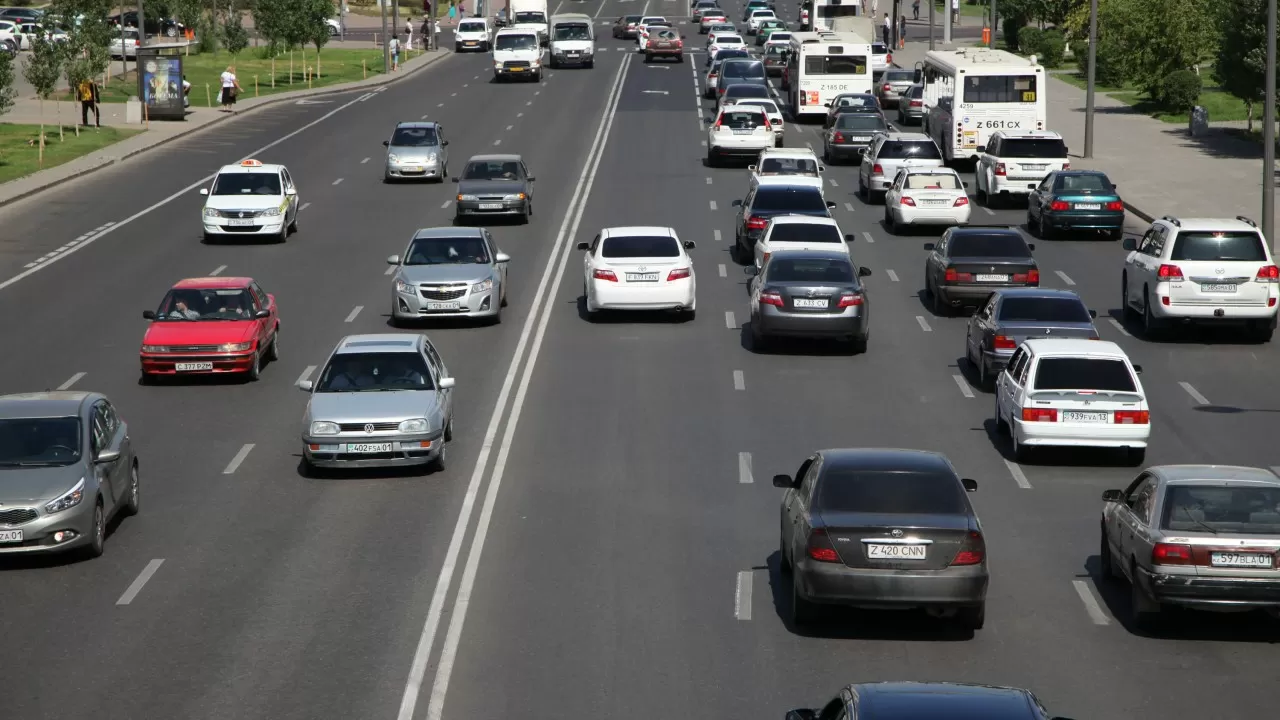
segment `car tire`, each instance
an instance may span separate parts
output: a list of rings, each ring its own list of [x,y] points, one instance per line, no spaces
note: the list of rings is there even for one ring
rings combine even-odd
[[[455,43],[455,53],[461,53],[462,51],[462,47],[461,43]]]
[[[892,214],[886,204],[884,215],[884,226],[887,232],[892,235],[896,235],[900,234],[898,226]]]
[[[106,519],[102,502],[99,498],[95,504],[90,532],[90,541],[83,549],[83,556],[87,559],[94,559],[102,556],[105,549]]]
[[[287,223],[277,235],[273,237],[273,242],[277,244],[281,244],[286,242],[289,235],[289,229]]]
[[[861,355],[867,353],[869,337],[868,335],[855,336],[850,344],[851,344],[851,352],[855,355]]]
[[[140,480],[138,466],[135,462],[131,469],[130,476],[130,485],[127,498],[121,508],[122,515],[126,517],[136,516],[139,512],[140,508]]]
[[[248,382],[257,382],[260,378],[262,361],[261,363],[261,356],[255,355],[250,368],[245,375]]]
[[[1122,322],[1127,323],[1136,323],[1140,317],[1137,312],[1131,305],[1128,300],[1127,275],[1122,275],[1122,299],[1121,304]]]
[[[145,372],[140,372],[139,384],[146,386],[150,386],[158,384],[158,378]]]
[[[1271,320],[1253,320],[1248,327],[1248,332],[1250,339],[1256,342],[1265,344],[1271,342],[1273,338],[1275,329],[1275,323]]]
[[[961,608],[956,615],[956,620],[961,627],[966,630],[976,631],[983,629],[985,622],[985,603],[974,606]]]
[[[206,244],[209,245],[217,243],[215,239],[211,234],[207,233],[203,233],[202,238],[202,244]]]
[[[791,596],[790,619],[793,627],[803,627],[809,625],[814,621],[815,611],[814,605],[799,595],[796,574],[793,570],[791,574]]]
[[[1015,462],[1021,464],[1029,463],[1033,456],[1033,448],[1019,442],[1014,428],[1010,427],[1010,432],[1009,434],[1011,442],[1012,454]]]
[[[980,355],[978,360],[975,364],[979,372],[979,387],[985,392],[993,392],[994,380],[991,376],[989,367],[985,360]]]
[[[447,457],[448,441],[442,444],[439,452],[428,466],[432,473],[439,473],[445,471],[448,465]]]
[[[1132,467],[1141,467],[1145,462],[1146,448],[1125,448],[1125,460],[1128,465]]]
[[[296,234],[299,229],[299,220],[298,215],[301,214],[297,211],[295,211],[294,219],[289,223],[287,227],[287,231],[291,234]]]
[[[951,313],[951,309],[942,296],[935,288],[929,287],[926,291],[929,293],[931,302],[931,310],[936,317],[949,317]]]
[[[1164,328],[1163,324],[1159,319],[1155,318],[1151,310],[1151,296],[1149,291],[1144,293],[1143,320],[1143,334],[1149,338],[1159,336]]]
[[[1146,630],[1153,630],[1159,622],[1161,607],[1159,603],[1146,595],[1139,585],[1136,563],[1131,563],[1130,580],[1130,619],[1135,627]]]
[[[753,353],[762,354],[766,354],[770,351],[771,343],[770,338],[766,335],[758,330],[759,325],[757,321],[753,320],[750,323],[750,349]]]
[[[652,57],[649,53],[645,53],[644,61],[643,62],[647,64],[651,62],[652,61]]]
[[[1006,435],[1010,433],[1010,428],[1003,418],[1000,414],[998,392],[997,392],[993,403],[994,407],[994,420],[996,427],[996,435]]]
[[[1116,579],[1118,574],[1106,534],[1105,525],[1103,525],[1100,530],[1099,561],[1099,580],[1104,582]]]
[[[1037,235],[1044,240],[1052,239],[1053,233],[1053,228],[1047,224],[1043,213],[1041,213],[1038,219],[1037,226]]]
[[[267,359],[272,362],[276,362],[280,360],[279,340],[279,329],[277,327],[272,337],[271,343],[267,352]]]
[[[452,419],[446,424],[446,425],[443,437],[444,437],[445,442],[451,442],[453,439],[453,428]]]
[[[718,166],[717,159],[713,151],[709,149],[707,154],[706,161],[707,167],[714,168]]]
[[[786,552],[786,541],[780,530],[779,549],[779,570],[782,575],[790,575],[793,569]]]

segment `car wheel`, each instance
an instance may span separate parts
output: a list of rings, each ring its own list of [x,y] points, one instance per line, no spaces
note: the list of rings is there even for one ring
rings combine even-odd
[[[279,332],[278,327],[272,337],[271,343],[268,349],[267,358],[272,362],[279,361],[280,357],[279,342]]]
[[[975,364],[979,372],[979,385],[982,390],[986,392],[992,392],[993,379],[990,375],[988,365],[984,359],[980,355],[978,360]]]
[[[975,198],[982,206],[989,206],[987,193],[982,184],[981,179],[981,174],[975,176]]]
[[[165,29],[165,35],[170,38],[177,37],[178,33],[176,27],[172,26]]]
[[[852,354],[857,355],[865,354],[867,352],[869,337],[868,335],[861,335],[853,338],[851,345]]]
[[[644,59],[644,63],[648,64],[652,61],[652,57],[650,54],[646,53]]]
[[[286,242],[289,234],[289,229],[287,223],[277,235],[273,237],[273,241],[278,244]]]
[[[750,337],[751,345],[750,350],[755,353],[761,354],[768,353],[770,348],[770,338],[759,330],[759,323],[753,319],[750,323]]]
[[[155,376],[149,374],[144,371],[140,373],[139,383],[144,386],[148,386],[157,384],[158,380]]]
[[[293,220],[289,224],[287,228],[287,232],[292,234],[296,234],[299,229],[299,214],[296,210]]]
[[[1038,219],[1037,228],[1037,234],[1040,238],[1047,239],[1051,239],[1052,233],[1052,228],[1046,222],[1045,217],[1042,212]]]
[[[250,368],[247,373],[247,381],[251,382],[255,382],[260,379],[261,367],[262,364],[260,356],[255,355]]]
[[[706,161],[707,166],[712,168],[717,167],[717,162],[716,157],[713,151],[709,149],[707,154]]]
[[[950,308],[940,293],[934,287],[929,290],[931,302],[931,309],[934,315],[938,317],[948,317],[950,314]]]
[[[982,629],[985,623],[985,602],[976,606],[962,608],[957,612],[956,619],[959,624],[965,629],[974,631]]]
[[[1032,448],[1019,442],[1016,431],[1013,427],[1010,427],[1010,435],[1012,448],[1012,452],[1015,462],[1022,464],[1028,463],[1031,459],[1033,452]]]
[[[1130,575],[1131,596],[1130,601],[1130,613],[1132,624],[1136,627],[1149,630],[1154,628],[1158,622],[1161,609],[1160,604],[1149,596],[1142,590],[1138,581],[1138,574],[1136,563],[1132,563]]]
[[[448,442],[442,444],[439,452],[429,465],[431,471],[437,473],[447,470],[447,454]]]
[[[453,439],[453,429],[452,420],[450,419],[446,426],[443,437],[446,442],[451,442]]]
[[[140,482],[138,466],[135,464],[132,468],[130,474],[130,485],[127,498],[121,509],[124,516],[133,516],[137,515],[140,509]]]
[[[1126,323],[1138,321],[1138,312],[1130,305],[1127,284],[1127,275],[1122,275],[1122,298],[1121,302],[1122,320]]]
[[[462,47],[461,43],[455,43],[455,53],[461,53],[462,51]]]
[[[794,627],[800,627],[808,625],[813,622],[815,611],[813,604],[801,597],[798,591],[798,580],[794,571],[791,574],[791,598],[790,619]]]
[[[1149,337],[1158,336],[1163,329],[1161,321],[1155,318],[1151,310],[1151,297],[1149,291],[1144,294],[1143,319],[1143,326],[1144,334]]]
[[[683,64],[684,62],[684,54],[680,54],[676,56],[675,61],[678,64]]]
[[[83,554],[88,559],[100,557],[105,549],[105,535],[106,531],[104,510],[101,500],[98,500],[95,505],[91,522],[90,537],[89,543],[84,547]]]
[[[994,420],[996,427],[996,433],[999,435],[1004,435],[1008,434],[1010,429],[1008,424],[1004,420],[1000,413],[999,404],[998,391],[994,403]]]
[[[900,233],[895,220],[887,205],[884,214],[884,226],[887,232],[892,235],[896,235]]]
[[[786,540],[780,531],[779,550],[779,572],[784,575],[789,575],[793,569],[786,551]]]
[[[1100,532],[1099,561],[1099,581],[1106,581],[1114,580],[1118,574],[1115,566],[1113,557],[1106,534],[1105,526],[1103,526]]]

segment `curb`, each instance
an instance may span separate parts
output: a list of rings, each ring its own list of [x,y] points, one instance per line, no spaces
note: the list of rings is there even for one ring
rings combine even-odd
[[[105,158],[101,162],[86,167],[66,176],[54,179],[11,197],[0,199],[1,208],[103,169],[126,161],[180,139],[188,138],[226,122],[250,116],[260,109],[301,99],[354,92],[365,88],[384,87],[406,80],[452,54],[441,50],[438,55],[422,63],[417,67],[392,77],[357,85],[360,81],[313,90],[290,91],[268,98],[241,113],[225,115],[188,130],[176,133],[152,144],[141,147],[122,156]]]

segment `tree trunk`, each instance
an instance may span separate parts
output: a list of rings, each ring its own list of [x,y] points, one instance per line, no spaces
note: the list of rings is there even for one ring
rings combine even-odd
[[[60,117],[60,101],[55,108],[55,113],[58,124],[60,142],[64,142],[65,138],[63,132],[63,128]]]
[[[39,144],[38,153],[38,163],[39,167],[43,168],[43,155],[45,132],[44,134],[43,111],[43,98],[40,98],[39,108],[40,116],[40,126],[38,144]]]
[[[317,49],[315,74],[317,78],[321,78],[322,76],[321,68],[320,49],[318,45]]]

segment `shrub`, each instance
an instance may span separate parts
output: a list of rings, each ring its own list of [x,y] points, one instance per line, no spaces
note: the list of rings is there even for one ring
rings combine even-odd
[[[1017,51],[1023,54],[1030,54],[1037,53],[1041,42],[1044,31],[1035,26],[1025,26],[1018,31],[1017,40]]]
[[[218,38],[219,30],[217,26],[207,20],[202,18],[196,29],[197,37],[197,51],[200,53],[212,53],[216,52],[219,46]]]
[[[1178,70],[1165,77],[1161,82],[1156,100],[1164,109],[1174,112],[1185,112],[1191,110],[1198,100],[1203,88],[1201,76],[1189,70]]]
[[[1066,41],[1064,35],[1059,31],[1055,29],[1043,32],[1040,36],[1038,47],[1033,51],[1038,57],[1039,62],[1047,68],[1054,68],[1060,66],[1065,59],[1066,47]]]
[[[1099,42],[1096,54],[1096,82],[1102,86],[1119,87],[1124,85],[1126,78],[1121,65],[1113,56],[1114,51],[1106,42]],[[1088,44],[1086,40],[1075,47],[1073,53],[1081,77],[1088,77]]]

